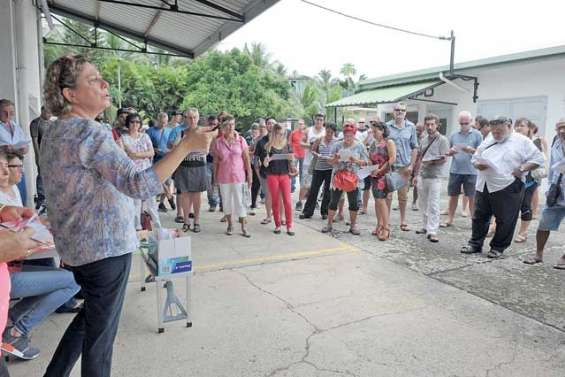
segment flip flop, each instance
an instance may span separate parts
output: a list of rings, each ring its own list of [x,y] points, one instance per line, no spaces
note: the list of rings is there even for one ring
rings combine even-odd
[[[452,226],[452,223],[446,223],[448,222],[440,224],[440,227],[443,228],[447,228]]]
[[[526,236],[519,234],[518,234],[515,239],[514,242],[517,243],[523,243],[527,241],[527,236]]]
[[[558,263],[554,265],[553,264],[553,268],[559,270],[565,270],[565,263]]]
[[[434,243],[438,243],[439,242],[439,238],[438,240],[437,236],[433,235],[428,235],[428,237],[427,237],[430,242]]]
[[[266,218],[264,219],[260,222],[260,224],[265,225],[271,223],[271,219]]]
[[[525,264],[532,265],[539,264],[543,263],[543,261],[534,256],[535,257],[529,257],[521,261]]]
[[[400,227],[401,230],[404,231],[409,231],[411,230],[408,224],[401,224]]]

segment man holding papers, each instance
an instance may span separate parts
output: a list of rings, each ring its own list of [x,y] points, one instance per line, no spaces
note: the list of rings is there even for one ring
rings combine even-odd
[[[439,206],[441,187],[441,178],[445,177],[445,164],[447,160],[447,154],[449,150],[449,143],[446,137],[440,134],[438,130],[440,118],[434,114],[428,114],[424,119],[424,125],[426,133],[420,146],[419,158],[415,168],[418,173],[414,186],[418,186],[419,200],[419,205],[422,215],[423,221],[422,228],[415,232],[419,234],[426,234],[429,241],[434,242],[438,242],[437,234],[439,226],[440,210]]]
[[[512,132],[511,121],[503,116],[490,121],[491,133],[480,145],[471,160],[478,172],[476,188],[475,210],[472,223],[472,237],[460,251],[466,254],[481,253],[484,241],[487,234],[491,218],[494,215],[496,222],[496,231],[490,245],[490,250],[486,256],[490,258],[499,258],[505,250],[511,243],[518,217],[524,190],[524,178],[527,172],[536,168],[544,163],[544,156],[533,143],[530,139],[520,134]]]

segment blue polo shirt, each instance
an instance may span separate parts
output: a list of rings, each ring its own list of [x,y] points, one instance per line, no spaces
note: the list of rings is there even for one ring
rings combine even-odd
[[[415,125],[410,120],[405,120],[404,127],[402,128],[397,127],[393,119],[386,123],[389,131],[389,139],[393,140],[396,146],[397,151],[396,158],[395,167],[404,167],[410,165],[412,150],[418,148],[418,143],[416,129]]]
[[[462,151],[457,151],[459,152],[453,155],[450,168],[450,173],[454,174],[477,175],[477,171],[471,162],[471,159],[473,154]],[[450,147],[457,145],[465,145],[476,149],[483,141],[482,135],[478,130],[471,128],[468,132],[464,133],[461,131],[454,132],[450,137]]]
[[[160,129],[155,127],[150,127],[146,132],[150,138],[152,142],[153,147],[156,148],[154,161],[157,161],[163,157],[167,153],[169,149],[167,145],[169,138],[172,129],[168,127],[164,127]]]

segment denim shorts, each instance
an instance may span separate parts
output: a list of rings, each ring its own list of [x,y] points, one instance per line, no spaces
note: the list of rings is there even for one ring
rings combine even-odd
[[[542,212],[541,219],[538,226],[538,230],[547,231],[557,231],[561,222],[565,217],[565,207],[557,206],[551,207],[545,207]]]
[[[463,186],[463,191],[465,196],[470,197],[475,196],[475,188],[477,176],[475,175],[450,173],[448,185],[448,196],[457,196],[461,194],[461,186]]]

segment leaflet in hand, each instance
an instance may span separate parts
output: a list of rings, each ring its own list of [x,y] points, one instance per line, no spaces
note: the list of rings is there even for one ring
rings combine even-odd
[[[344,162],[349,162],[351,158],[351,157],[355,157],[353,152],[351,150],[347,149],[343,149],[338,152],[339,157],[339,161]]]
[[[46,226],[40,222],[37,216],[32,216],[31,218],[20,221],[4,222],[0,224],[4,228],[8,229],[14,232],[18,232],[22,231],[26,228],[31,228],[34,232],[30,239],[36,241],[45,246],[50,246],[54,245],[54,242],[52,234]]]
[[[371,175],[373,171],[378,169],[378,165],[367,165],[369,166],[362,167],[358,170],[357,174],[360,180],[362,180]]]
[[[422,162],[426,162],[437,161],[442,160],[444,156],[440,155],[435,155],[437,156],[431,155],[427,156],[425,156],[422,158]]]
[[[283,160],[288,160],[292,159],[293,155],[294,154],[273,154],[273,155],[269,157],[270,161]]]
[[[468,146],[465,144],[461,144],[461,143],[459,144],[455,144],[454,143],[453,148],[456,152],[460,152],[464,151],[464,149]]]
[[[475,161],[478,164],[485,165],[493,172],[497,174],[502,174],[502,173],[498,167],[490,160],[481,157],[477,157]]]

